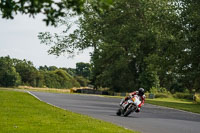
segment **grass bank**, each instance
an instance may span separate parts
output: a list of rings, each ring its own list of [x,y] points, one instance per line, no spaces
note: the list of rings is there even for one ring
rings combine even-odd
[[[27,86],[18,86],[17,89],[23,90],[36,91],[45,92],[60,93],[70,93],[70,89],[64,89],[50,88],[42,88]]]
[[[0,93],[0,132],[3,133],[60,133],[134,133],[133,131],[125,129],[125,128],[117,126],[113,124],[99,120],[86,116],[60,109],[49,105],[45,103],[41,102],[27,93],[23,92],[8,90],[4,89],[3,91],[1,88]]]
[[[200,114],[200,104],[194,102],[190,100],[181,99],[173,98],[158,98],[154,99],[148,99],[147,98],[146,103],[148,103],[156,105],[168,107],[182,110],[191,112],[198,113]]]

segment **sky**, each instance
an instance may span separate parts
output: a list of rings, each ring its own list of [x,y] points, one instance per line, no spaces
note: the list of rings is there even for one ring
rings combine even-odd
[[[88,49],[80,53],[74,57],[73,58],[69,58],[67,54],[58,57],[54,55],[49,55],[47,51],[48,51],[49,47],[43,44],[40,44],[40,41],[37,36],[39,32],[42,32],[49,31],[53,33],[57,32],[57,33],[61,32],[62,29],[56,28],[52,26],[46,26],[45,22],[42,21],[43,18],[42,15],[38,15],[34,18],[30,17],[27,15],[18,15],[12,20],[8,20],[0,18],[0,57],[9,55],[12,58],[16,58],[21,60],[25,59],[32,62],[35,67],[44,66],[44,65],[71,68],[75,68],[77,62],[82,62],[89,63],[90,59],[89,53],[93,50],[89,49]]]

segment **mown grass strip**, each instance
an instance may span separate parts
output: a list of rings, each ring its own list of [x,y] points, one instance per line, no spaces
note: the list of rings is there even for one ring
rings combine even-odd
[[[87,116],[71,112],[54,107],[40,101],[28,94],[24,92],[20,92],[7,90],[0,90],[0,133],[136,133],[132,131],[119,126],[114,125],[114,124],[95,119]]]
[[[192,101],[187,100],[183,99],[167,98],[157,98],[155,99],[148,99],[147,98],[146,103],[148,103],[156,105],[168,107],[181,110],[187,111],[191,112],[198,113],[200,114],[200,104],[196,103],[195,103]]]

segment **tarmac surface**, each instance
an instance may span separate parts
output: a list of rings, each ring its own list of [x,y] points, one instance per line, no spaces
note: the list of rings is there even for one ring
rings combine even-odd
[[[157,106],[149,104],[145,104],[142,109],[140,113],[133,113],[127,117],[119,116],[116,115],[116,112],[119,107],[119,103],[121,100],[117,98],[113,98],[98,96],[89,95],[69,94],[52,93],[38,92],[28,92],[42,101],[47,103],[67,110],[86,115],[102,120],[110,122],[123,127],[144,133],[200,133],[200,115],[198,114],[182,111],[172,109],[164,107]]]

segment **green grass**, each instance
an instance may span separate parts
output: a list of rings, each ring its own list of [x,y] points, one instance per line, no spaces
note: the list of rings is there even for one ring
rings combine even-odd
[[[28,88],[29,87],[25,88],[27,87],[22,88],[24,87],[9,88],[0,87],[0,90],[5,90],[20,91],[31,91],[42,92],[57,93],[62,93],[66,94],[64,93],[69,94],[70,92],[70,90],[68,89],[58,89],[44,88],[30,88],[32,87]]]
[[[167,98],[157,98],[155,99],[148,99],[147,98],[146,103],[148,103],[156,105],[168,107],[182,110],[196,113],[200,113],[200,104],[195,103],[192,101],[183,99]]]
[[[0,91],[0,133],[135,133],[132,131],[115,125],[111,123],[106,122],[99,120],[83,115],[60,109],[39,101],[39,100],[24,92],[15,91],[2,89]]]

